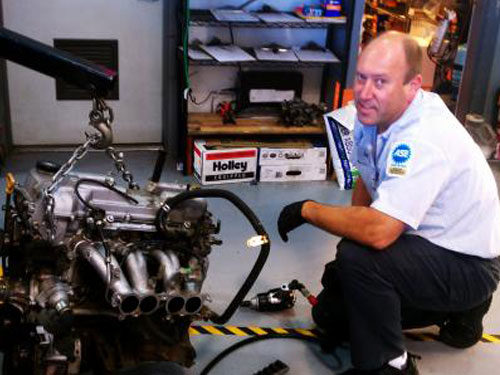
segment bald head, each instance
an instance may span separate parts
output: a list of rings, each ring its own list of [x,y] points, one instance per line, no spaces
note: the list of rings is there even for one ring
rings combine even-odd
[[[412,37],[407,34],[395,31],[389,31],[381,34],[376,38],[372,40],[365,46],[361,55],[365,53],[369,53],[375,50],[382,50],[395,53],[402,52],[405,59],[406,71],[404,77],[404,82],[407,83],[418,74],[421,74],[421,69],[423,56],[420,48],[417,42]]]
[[[366,46],[358,59],[354,93],[358,120],[365,125],[372,125],[377,126],[377,132],[383,132],[403,114],[415,97],[421,86],[422,80],[420,70],[422,56],[418,45],[412,38],[405,34],[394,32],[388,32],[375,39]]]

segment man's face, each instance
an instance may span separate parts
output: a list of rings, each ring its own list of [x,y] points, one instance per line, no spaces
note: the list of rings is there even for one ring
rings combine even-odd
[[[365,48],[358,61],[356,77],[354,87],[354,95],[358,119],[365,125],[376,125],[380,133],[385,130],[398,119],[407,108],[418,88],[411,81],[405,84],[404,79],[408,68],[403,49],[400,45],[395,45],[385,41],[376,41]]]

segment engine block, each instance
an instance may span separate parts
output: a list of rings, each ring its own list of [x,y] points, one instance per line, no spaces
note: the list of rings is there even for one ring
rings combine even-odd
[[[3,367],[6,373],[77,374],[86,363],[97,363],[99,373],[112,373],[124,365],[154,360],[176,361],[185,366],[190,366],[195,356],[186,332],[193,319],[204,319],[204,306],[207,296],[201,292],[209,265],[208,257],[213,246],[222,242],[215,236],[221,227],[208,210],[206,200],[202,198],[188,199],[169,211],[167,219],[159,221],[159,214],[165,201],[188,190],[188,186],[156,183],[152,189],[125,190],[115,186],[113,178],[104,175],[68,174],[48,200],[46,192],[53,180],[55,168],[47,168],[46,162],[29,172],[25,185],[17,186],[12,196],[14,206],[8,209],[2,249],[4,273],[0,289],[0,312],[4,332],[0,341],[11,369]],[[37,342],[26,345],[22,335],[37,338]],[[5,334],[15,334],[20,340],[7,341]],[[84,362],[81,357],[82,352],[93,353]],[[25,350],[24,360],[17,358]]]

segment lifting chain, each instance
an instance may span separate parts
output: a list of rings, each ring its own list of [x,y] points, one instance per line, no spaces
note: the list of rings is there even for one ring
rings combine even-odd
[[[113,161],[116,168],[122,175],[123,180],[128,183],[128,189],[139,189],[139,185],[135,183],[132,173],[126,169],[122,151],[118,152],[111,146],[113,137],[112,136],[111,124],[114,118],[113,112],[111,108],[107,106],[103,99],[99,98],[93,98],[93,107],[89,114],[89,125],[98,131],[85,132],[86,138],[86,142],[75,149],[72,155],[59,169],[54,175],[51,183],[43,192],[43,198],[45,202],[45,214],[48,225],[47,229],[49,237],[52,241],[55,239],[56,230],[54,216],[54,208],[55,204],[54,193],[60,183],[70,172],[78,161],[86,155],[90,148],[99,149],[106,149],[106,153]]]
[[[46,210],[45,212],[48,225],[48,230],[51,240],[55,239],[54,207],[55,203],[53,194],[59,184],[73,168],[77,162],[82,159],[93,145],[100,141],[99,135],[86,133],[87,140],[84,144],[77,147],[70,158],[64,163],[54,175],[51,183],[43,192],[43,196],[45,203]]]
[[[136,183],[134,181],[132,173],[126,169],[125,163],[123,157],[124,156],[122,152],[118,152],[112,147],[107,147],[106,154],[112,159],[117,170],[121,173],[123,180],[127,182],[129,189],[138,190],[140,186]]]

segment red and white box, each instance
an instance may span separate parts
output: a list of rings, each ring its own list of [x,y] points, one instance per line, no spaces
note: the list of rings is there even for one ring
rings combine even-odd
[[[256,180],[257,165],[258,159],[258,152],[257,148],[212,149],[207,148],[205,140],[198,140],[194,142],[194,174],[202,185],[222,184],[226,183],[247,182]]]

